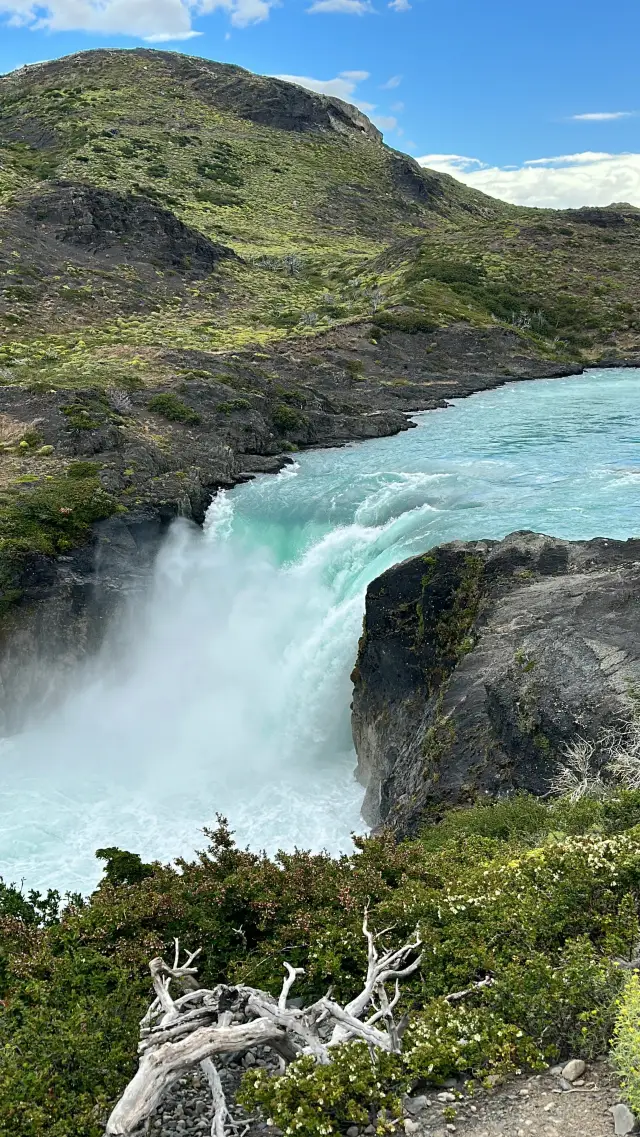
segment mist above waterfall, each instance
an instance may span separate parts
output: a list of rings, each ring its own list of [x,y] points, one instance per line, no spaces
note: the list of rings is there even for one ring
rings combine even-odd
[[[640,390],[637,371],[623,371],[510,386],[466,400],[449,410],[420,416],[418,429],[394,438],[303,455],[296,466],[217,496],[202,532],[186,522],[175,523],[161,551],[149,591],[128,612],[115,642],[77,673],[66,699],[50,717],[0,745],[0,875],[28,885],[87,890],[100,876],[94,849],[116,844],[151,858],[169,859],[204,845],[201,827],[215,824],[216,812],[227,814],[240,842],[259,848],[349,849],[352,830],[364,828],[358,814],[363,791],[354,780],[355,757],[350,732],[351,671],[357,654],[366,585],[391,564],[445,540],[503,536],[513,529],[534,528],[572,539],[603,534],[619,538],[637,532],[639,474],[637,430]]]

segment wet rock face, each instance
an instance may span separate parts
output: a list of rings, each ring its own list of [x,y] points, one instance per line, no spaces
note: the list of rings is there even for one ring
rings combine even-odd
[[[372,826],[388,823],[403,834],[412,832],[447,806],[466,803],[485,793],[495,795],[521,790],[544,794],[568,743],[580,736],[596,740],[605,727],[629,720],[633,712],[633,695],[640,678],[640,540],[568,542],[532,533],[514,533],[500,542],[455,543],[437,548],[387,571],[368,588],[363,635],[354,675],[353,731],[360,778],[367,787],[364,816]]]

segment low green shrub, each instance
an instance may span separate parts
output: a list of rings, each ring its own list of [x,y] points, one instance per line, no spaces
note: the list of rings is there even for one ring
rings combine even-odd
[[[350,377],[354,380],[362,380],[364,377],[364,365],[361,360],[353,359],[348,359],[345,364],[345,368]]]
[[[613,1043],[613,1062],[620,1075],[626,1099],[634,1113],[640,1114],[640,976],[636,972],[628,978],[623,992],[618,1004]]]
[[[355,1124],[364,1127],[377,1121],[377,1134],[403,1132],[400,1094],[409,1085],[399,1058],[378,1051],[372,1060],[365,1042],[335,1047],[331,1066],[318,1066],[311,1057],[304,1057],[292,1063],[281,1077],[272,1078],[263,1070],[252,1071],[245,1076],[240,1096],[241,1103],[250,1110],[259,1107],[272,1122],[286,1133],[296,1133],[303,1137],[316,1137],[341,1133],[347,1126]],[[388,1115],[388,1119],[382,1116],[383,1111]]]
[[[289,405],[282,403],[278,403],[274,408],[272,412],[272,419],[275,426],[280,433],[286,433],[290,431],[296,431],[304,427],[308,424],[308,419],[302,414]]]
[[[170,421],[196,425],[202,420],[199,415],[176,395],[169,392],[153,396],[148,403],[148,409]]]
[[[290,389],[284,388],[277,384],[274,389],[275,395],[284,402],[293,406],[300,408],[304,407],[307,401],[307,397],[305,393],[296,388]]]
[[[87,472],[79,476],[64,476],[40,482],[19,492],[7,492],[0,501],[0,548],[3,553],[23,554],[34,551],[50,554],[65,552],[86,540],[93,524],[112,515],[118,508],[115,499],[104,491],[94,472]]]
[[[310,1003],[332,988],[343,1004],[361,990],[367,951],[360,927],[366,905],[372,929],[393,928],[382,941],[390,946],[411,937],[417,925],[425,948],[421,968],[404,983],[397,1017],[409,1016],[402,1059],[379,1057],[372,1069],[365,1049],[347,1046],[336,1053],[336,1066],[317,1070],[295,1063],[288,1074],[267,1083],[266,1075],[251,1076],[243,1092],[283,1128],[309,1135],[375,1119],[381,1133],[397,1118],[396,1100],[407,1088],[461,1074],[483,1078],[490,1074],[605,1050],[625,974],[613,961],[632,954],[640,936],[637,909],[640,893],[640,793],[626,793],[594,803],[545,803],[526,797],[456,812],[415,840],[396,845],[389,835],[357,840],[355,854],[336,858],[299,852],[270,858],[237,848],[225,824],[209,835],[209,845],[197,858],[170,866],[144,864],[137,855],[113,848],[101,850],[107,866],[104,882],[84,904],[73,898],[56,922],[48,922],[17,889],[0,908],[0,1056],[0,1137],[101,1137],[105,1111],[125,1085],[135,1065],[138,1022],[149,1000],[148,960],[171,951],[175,936],[188,948],[203,947],[198,978],[209,987],[224,981],[280,991],[283,959],[304,970],[294,992]],[[483,975],[494,981],[458,1004],[448,1005],[445,995],[470,988]]]
[[[424,333],[430,334],[438,330],[439,325],[430,317],[417,310],[399,312],[383,311],[375,315],[371,322],[378,331],[383,332],[399,331],[411,334]]]
[[[99,467],[97,463],[89,461],[78,461],[70,463],[67,469],[67,477],[74,479],[91,477],[95,478],[98,475]]]
[[[251,409],[251,403],[248,399],[241,398],[236,399],[219,403],[216,408],[219,413],[230,414],[235,411]]]
[[[101,419],[94,408],[90,408],[82,403],[78,402],[61,407],[61,410],[67,419],[70,427],[77,430],[89,430],[98,429],[102,424]]]

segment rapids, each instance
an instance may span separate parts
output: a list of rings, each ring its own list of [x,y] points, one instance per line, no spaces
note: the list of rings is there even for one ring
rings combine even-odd
[[[362,830],[349,721],[350,673],[355,659],[367,584],[390,565],[443,541],[501,536],[525,527],[568,538],[637,536],[640,526],[640,370],[593,371],[581,377],[513,384],[416,417],[417,428],[396,437],[301,455],[277,477],[263,476],[214,500],[203,531],[176,522],[159,556],[152,586],[129,620],[129,640],[116,668],[103,657],[84,667],[62,706],[47,720],[0,744],[0,875],[25,885],[87,891],[101,875],[93,850],[102,845],[119,845],[151,858],[168,859],[206,844],[200,828],[214,824],[216,812],[227,814],[240,842],[273,852],[278,848],[349,849],[352,831]]]

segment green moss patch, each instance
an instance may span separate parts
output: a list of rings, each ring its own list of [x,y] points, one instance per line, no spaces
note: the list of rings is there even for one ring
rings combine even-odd
[[[4,561],[8,557],[38,552],[52,555],[67,551],[86,540],[94,523],[112,515],[117,509],[117,502],[103,490],[95,472],[84,469],[81,473],[71,472],[69,476],[53,478],[18,491],[7,491],[0,495],[0,556]],[[76,467],[90,467],[92,463],[76,463]]]

